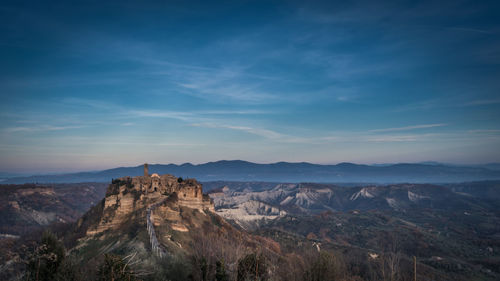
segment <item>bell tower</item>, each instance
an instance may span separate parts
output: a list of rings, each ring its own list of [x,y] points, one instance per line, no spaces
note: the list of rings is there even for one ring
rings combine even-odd
[[[148,168],[148,164],[146,162],[144,165],[144,175],[145,177],[149,176]]]

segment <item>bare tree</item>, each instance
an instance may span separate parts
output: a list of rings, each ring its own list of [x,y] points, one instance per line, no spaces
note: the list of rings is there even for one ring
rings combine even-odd
[[[219,263],[219,267],[224,267],[225,272],[227,273],[231,280],[235,279],[239,259],[246,253],[246,248],[241,238],[235,237],[231,237],[229,234],[215,231],[205,231],[204,234],[196,235],[193,244],[193,254],[192,259],[194,270],[194,275],[195,280],[213,280],[215,277],[217,267],[217,263]]]
[[[396,281],[400,280],[401,274],[401,269],[400,265],[401,261],[401,253],[399,249],[399,237],[395,233],[391,233],[387,235],[388,240],[386,245],[386,249],[381,256],[381,266],[382,280],[387,281]]]

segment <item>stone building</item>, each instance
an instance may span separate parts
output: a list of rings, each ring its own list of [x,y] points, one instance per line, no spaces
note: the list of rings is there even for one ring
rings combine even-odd
[[[149,175],[148,165],[144,164],[144,175],[135,177],[125,177],[114,180],[109,186],[106,195],[104,206],[104,215],[97,230],[90,231],[96,234],[107,229],[112,229],[128,220],[130,214],[153,205],[158,204],[173,196],[175,198],[176,206],[196,209],[202,212],[208,211],[214,213],[214,205],[211,199],[207,195],[203,195],[202,185],[194,179],[183,180],[172,175],[167,174],[159,175],[156,173]]]

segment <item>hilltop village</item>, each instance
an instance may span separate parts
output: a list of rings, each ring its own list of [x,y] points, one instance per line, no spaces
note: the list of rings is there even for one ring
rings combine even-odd
[[[207,195],[203,195],[202,185],[194,179],[190,179],[184,180],[171,175],[166,174],[161,176],[155,173],[150,175],[148,169],[148,165],[144,164],[144,175],[135,177],[125,177],[113,180],[107,189],[104,205],[103,214],[100,222],[97,228],[93,228],[88,230],[87,234],[91,235],[118,228],[122,225],[133,219],[137,211],[146,211],[150,208],[159,209],[153,213],[151,219],[154,225],[158,225],[165,219],[173,221],[172,228],[179,231],[187,231],[187,228],[182,224],[179,212],[171,209],[167,210],[167,206],[163,206],[162,203],[171,200],[176,200],[176,207],[186,207],[203,212],[207,211],[214,212],[214,205],[211,199]]]

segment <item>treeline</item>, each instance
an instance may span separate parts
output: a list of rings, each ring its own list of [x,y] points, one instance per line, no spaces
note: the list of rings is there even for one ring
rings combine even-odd
[[[25,272],[17,279],[25,281],[84,281],[88,280],[103,281],[111,280],[116,281],[139,281],[134,271],[124,258],[117,255],[109,254],[105,254],[100,256],[94,261],[82,266],[76,258],[70,255],[67,255],[66,250],[63,244],[54,234],[49,231],[45,231],[42,235],[40,242],[25,256]]]
[[[398,248],[398,241],[394,240],[386,245],[385,250],[377,254],[358,249],[342,250],[321,250],[318,244],[308,242],[297,245],[290,251],[283,251],[277,243],[271,239],[260,237],[253,237],[259,240],[255,247],[249,248],[220,233],[211,232],[195,238],[194,252],[189,264],[190,268],[190,275],[171,280],[219,281],[224,280],[247,281],[254,280],[295,281],[412,281],[414,276],[412,258],[401,253]],[[428,280],[460,280],[458,279],[450,279],[435,272],[427,266],[419,265],[422,270],[418,277]]]
[[[251,249],[222,234],[199,235],[195,240],[194,251],[190,256],[172,256],[156,260],[157,265],[153,271],[141,271],[141,265],[133,261],[133,255],[121,256],[108,253],[99,256],[83,264],[71,255],[67,255],[64,245],[53,233],[45,231],[37,244],[32,247],[25,257],[25,273],[19,276],[18,280],[33,281],[43,281],[47,280],[62,281],[157,281],[164,280],[179,281],[183,280],[200,281],[262,281],[266,280],[285,281],[359,281],[368,280],[401,281],[414,280],[411,261],[393,248],[379,255],[364,256],[354,253],[346,254],[339,251],[323,251],[305,244],[294,252],[281,253],[278,246],[273,248],[273,241],[260,237],[259,246]],[[445,280],[444,276],[427,275],[418,277],[433,280]]]

